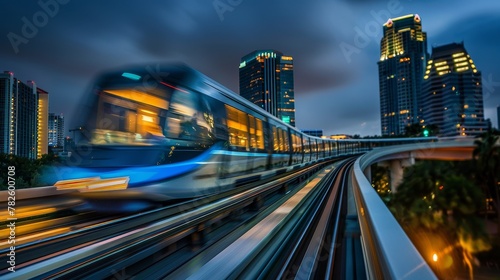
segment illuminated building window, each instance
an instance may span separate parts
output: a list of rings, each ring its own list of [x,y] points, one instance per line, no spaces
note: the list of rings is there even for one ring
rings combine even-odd
[[[462,57],[460,58],[459,58],[452,60],[456,63],[460,62],[465,61],[466,64],[467,62],[466,63],[467,59],[466,57]]]

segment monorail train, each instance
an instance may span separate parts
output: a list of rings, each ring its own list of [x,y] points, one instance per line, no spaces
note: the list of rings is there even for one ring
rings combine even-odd
[[[358,153],[383,143],[375,140],[330,140],[309,136],[290,126],[202,74],[185,65],[167,65],[135,67],[102,75],[92,89],[87,103],[82,106],[86,114],[78,117],[85,123],[80,128],[80,138],[68,161],[53,174],[58,181],[55,185],[58,189],[78,189],[80,194],[94,201],[99,200],[106,201],[111,199],[127,201],[134,200],[137,204],[125,203],[119,207],[127,207],[136,210],[147,206],[152,202],[180,198],[195,197],[217,192],[247,182],[282,173],[315,162],[343,155]]]

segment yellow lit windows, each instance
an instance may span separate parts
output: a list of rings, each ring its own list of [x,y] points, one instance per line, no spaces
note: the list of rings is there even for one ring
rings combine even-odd
[[[274,152],[278,152],[279,150],[279,136],[278,129],[274,126],[272,127],[273,141],[273,148]]]
[[[455,64],[455,68],[459,67],[468,66],[469,65],[468,62],[459,62],[461,63],[457,63]]]
[[[280,129],[280,130],[282,137],[280,137],[282,140],[281,147],[281,151],[286,152],[288,152],[290,150],[289,147],[289,142],[288,135],[287,131]]]
[[[160,99],[148,93],[142,92],[138,95],[132,94],[133,90],[123,90],[119,91],[104,91],[100,93],[96,126],[92,133],[91,143],[96,144],[115,144],[148,145],[163,141],[165,138],[160,125],[165,122],[165,111],[160,109],[167,104],[162,103]],[[138,96],[144,97],[143,102],[139,102]],[[151,102],[156,98],[158,102]],[[161,104],[161,106],[153,106]]]
[[[453,60],[455,63],[466,61],[467,61],[467,58],[465,57],[460,57],[462,58],[457,58]]]
[[[228,105],[225,105],[227,113],[227,122],[229,137],[229,141],[231,145],[248,149],[249,148],[248,133],[248,123],[247,114],[239,110]]]
[[[443,66],[443,65],[447,65],[447,62],[445,61],[440,61],[442,62],[438,62],[434,64],[436,67]]]
[[[250,148],[259,149],[264,149],[263,132],[263,127],[262,122],[261,120],[250,115],[248,115],[249,119],[249,126],[250,144],[249,142]]]

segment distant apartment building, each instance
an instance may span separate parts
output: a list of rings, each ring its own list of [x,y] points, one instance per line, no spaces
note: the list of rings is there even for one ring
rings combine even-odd
[[[49,113],[48,130],[48,146],[52,147],[53,148],[60,148],[62,152],[62,150],[64,146],[64,118],[62,114],[60,115],[52,113]]]
[[[0,74],[0,106],[2,115],[0,119],[0,152],[24,157],[32,159],[40,158],[42,155],[47,153],[48,147],[48,135],[47,133],[49,100],[47,91],[38,88],[34,81],[29,81],[25,83],[14,77],[14,72],[6,71]]]

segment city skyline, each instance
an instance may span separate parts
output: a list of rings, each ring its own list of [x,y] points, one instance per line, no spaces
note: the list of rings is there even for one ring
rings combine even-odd
[[[238,65],[242,56],[256,49],[277,49],[294,58],[296,114],[296,126],[300,129],[314,128],[323,129],[326,135],[343,133],[347,134],[380,135],[380,127],[377,64],[383,23],[389,18],[409,14],[419,14],[428,37],[428,47],[455,42],[464,42],[476,65],[483,72],[483,90],[486,116],[496,126],[496,108],[500,103],[500,75],[494,67],[500,63],[500,55],[495,50],[499,44],[496,37],[500,28],[500,4],[483,1],[454,3],[453,7],[441,2],[425,4],[408,1],[378,1],[374,2],[352,1],[302,3],[272,2],[218,1],[203,3],[192,1],[165,4],[158,2],[137,6],[115,2],[97,4],[53,0],[39,3],[53,3],[48,6],[26,1],[24,9],[18,9],[19,5],[7,5],[3,24],[0,28],[4,35],[0,49],[1,70],[12,70],[22,81],[34,80],[51,94],[50,112],[62,112],[69,122],[65,129],[72,129],[77,125],[72,112],[77,110],[84,93],[98,73],[124,65],[173,61],[183,61],[238,93]],[[268,9],[258,9],[264,2]],[[277,18],[272,11],[281,11]],[[259,21],[253,20],[257,12]],[[90,16],[92,21],[85,20]]]

